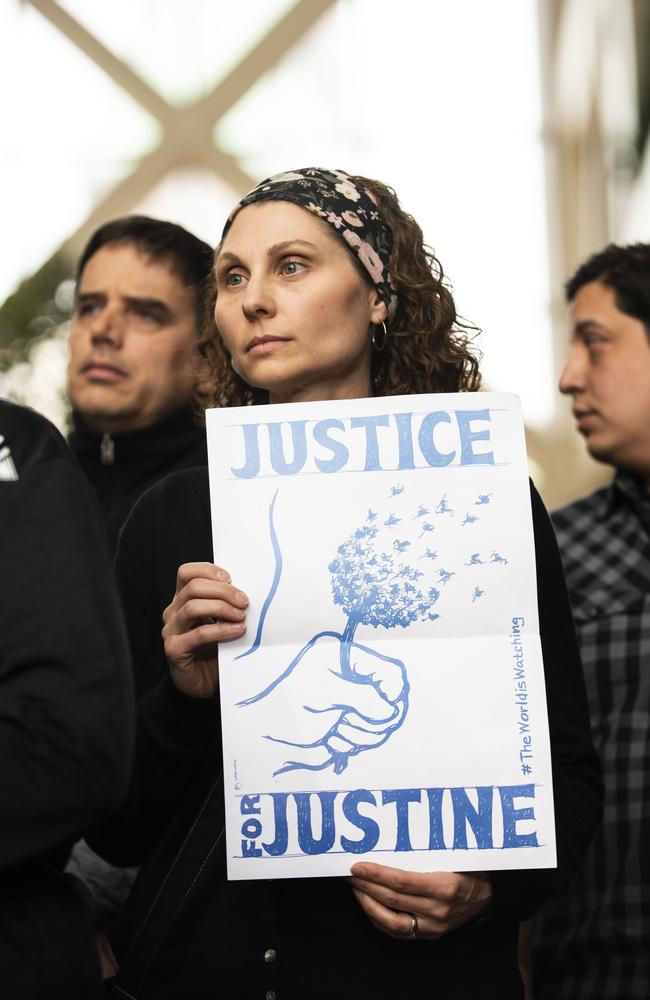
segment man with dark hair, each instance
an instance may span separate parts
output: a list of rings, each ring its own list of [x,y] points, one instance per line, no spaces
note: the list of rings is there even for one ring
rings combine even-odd
[[[206,463],[204,433],[195,426],[192,404],[197,339],[203,318],[205,288],[213,257],[210,247],[178,225],[142,216],[131,216],[109,222],[94,233],[82,254],[78,265],[75,309],[71,327],[68,393],[73,410],[73,428],[68,441],[99,498],[114,549],[120,528],[136,499],[147,487],[174,470]]]
[[[0,399],[0,737],[0,992],[4,1000],[38,1000],[44,997],[89,1000],[103,996],[99,964],[93,938],[91,909],[79,884],[63,871],[73,841],[118,808],[129,782],[134,719],[132,681],[127,645],[102,524],[90,489],[59,433],[41,415]]]
[[[570,896],[547,906],[537,926],[536,1000],[579,1000],[589,998],[627,1000],[650,997],[650,375],[650,245],[638,244],[624,247],[611,245],[582,265],[566,286],[572,319],[572,342],[560,382],[560,391],[571,396],[577,426],[592,456],[615,467],[613,484],[558,511],[554,517],[580,644],[588,691],[594,739],[603,763],[606,796],[604,819]]]
[[[208,463],[204,431],[196,425],[192,402],[199,331],[202,325],[207,281],[213,266],[212,248],[178,225],[142,216],[129,216],[106,223],[93,234],[79,260],[74,314],[71,327],[68,389],[74,426],[67,440],[98,497],[112,548],[116,548],[119,532],[135,501],[147,488],[175,470]],[[82,842],[76,844],[68,869],[84,881],[94,896],[98,929],[105,925],[127,894],[134,875],[129,871],[110,868]],[[98,937],[104,971],[107,975],[114,966],[104,936]]]

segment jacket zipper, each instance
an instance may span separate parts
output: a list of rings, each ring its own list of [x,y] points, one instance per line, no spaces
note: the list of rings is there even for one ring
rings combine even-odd
[[[100,444],[100,460],[102,465],[110,465],[114,464],[115,458],[115,444],[110,434],[104,432]]]

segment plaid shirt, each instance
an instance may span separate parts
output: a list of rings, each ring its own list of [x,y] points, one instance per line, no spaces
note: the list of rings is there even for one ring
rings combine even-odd
[[[594,741],[602,760],[605,786],[605,816],[569,896],[546,905],[536,925],[537,1000],[598,1000],[650,998],[650,495],[630,475],[618,473],[612,485],[556,512],[553,518],[563,559],[585,673]]]

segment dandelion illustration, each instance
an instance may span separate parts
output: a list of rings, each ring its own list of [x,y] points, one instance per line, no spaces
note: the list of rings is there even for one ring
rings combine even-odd
[[[414,561],[437,561],[438,551],[428,547],[423,551],[416,541],[435,530],[433,522],[420,519],[430,512],[424,504],[419,504],[412,529],[395,510],[385,515],[370,507],[362,524],[354,527],[337,549],[328,566],[333,604],[345,614],[345,623],[340,631],[330,627],[312,636],[279,675],[262,690],[238,704],[251,705],[270,696],[278,686],[290,682],[295,690],[306,692],[294,703],[323,721],[323,726],[310,731],[309,742],[297,742],[283,725],[279,732],[267,732],[265,739],[292,748],[296,759],[286,760],[273,774],[296,770],[323,770],[331,767],[336,775],[345,771],[352,757],[383,745],[404,722],[408,712],[410,687],[405,663],[355,640],[355,633],[360,626],[386,630],[405,629],[418,621],[434,623],[441,617],[437,609],[442,589],[457,573],[444,567],[436,570],[435,586]],[[314,669],[337,679],[338,686],[332,704],[320,705],[310,699],[310,690],[317,690]],[[363,685],[372,687],[382,709],[367,715],[359,713],[359,694]],[[445,494],[440,498],[436,511],[453,514]],[[281,561],[280,545],[276,538],[276,577]],[[391,498],[404,491],[402,483],[391,489]],[[479,552],[471,555],[471,564],[482,563]],[[401,523],[400,537],[392,530]],[[309,730],[309,726],[300,728],[301,735]],[[474,600],[480,595],[475,589]]]
[[[484,505],[490,503],[490,499],[492,496],[492,492],[487,494],[480,494],[478,498],[475,502],[475,505]]]
[[[450,513],[453,517],[453,510],[449,506],[447,502],[447,496],[445,492],[435,508],[435,512],[439,514]]]
[[[478,516],[466,513],[465,517],[461,525],[461,526],[465,526],[466,524],[470,524],[474,523],[478,520]]]
[[[403,484],[398,484],[391,487],[390,496],[391,498],[399,495],[404,492],[405,488]]]
[[[480,598],[485,595],[485,591],[481,590],[477,585],[473,592],[472,603],[474,603]]]
[[[493,550],[491,554],[490,562],[504,565],[508,565],[508,560],[497,552]]]
[[[484,561],[480,559],[480,553],[473,553],[470,557],[470,561],[465,563],[466,566],[479,565],[483,565]]]

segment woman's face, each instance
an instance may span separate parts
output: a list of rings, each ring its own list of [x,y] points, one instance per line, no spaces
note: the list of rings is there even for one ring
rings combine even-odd
[[[370,326],[386,319],[386,308],[374,288],[364,281],[339,238],[307,211],[292,203],[269,201],[248,206],[237,215],[221,247],[216,262],[217,287],[216,322],[236,372],[251,386],[268,390],[270,402],[362,397],[371,395],[370,362],[371,351]]]

